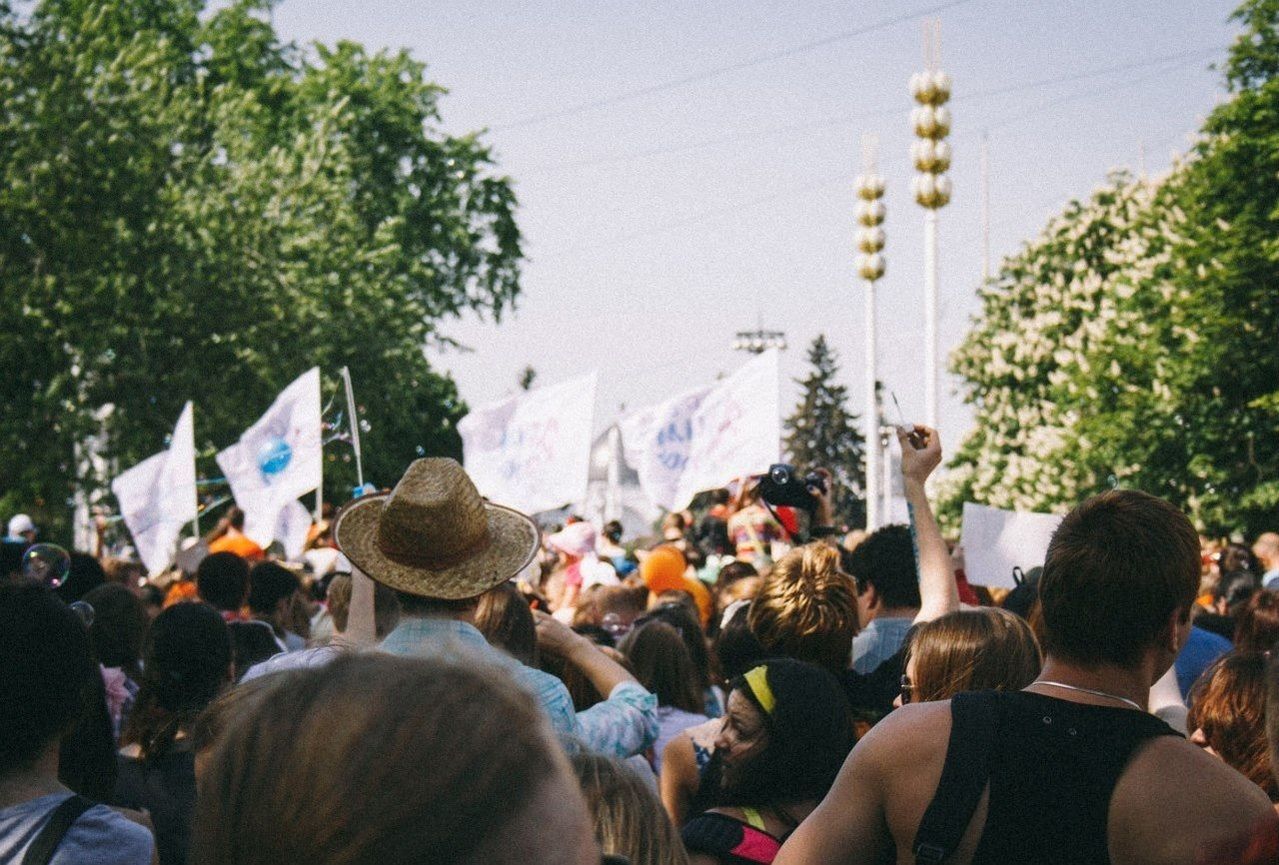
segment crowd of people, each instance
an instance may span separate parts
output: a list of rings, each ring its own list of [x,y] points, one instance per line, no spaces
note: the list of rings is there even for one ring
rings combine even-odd
[[[551,528],[483,498],[457,462],[417,459],[393,488],[356,499],[314,526],[303,561],[288,562],[248,538],[234,509],[167,574],[150,579],[136,563],[77,553],[57,585],[24,568],[40,530],[25,514],[12,517],[0,564],[0,864],[223,865],[294,863],[693,863],[1279,863],[1279,668],[1270,658],[1279,635],[1279,534],[1263,534],[1249,545],[1204,539],[1177,508],[1139,491],[1114,490],[1080,503],[1056,530],[1044,562],[1007,591],[971,584],[934,518],[925,485],[943,455],[935,429],[899,430],[909,522],[866,533],[833,525],[830,484],[810,486],[811,508],[773,508],[753,478],[711,494],[697,513],[670,513],[646,540],[576,518]]]

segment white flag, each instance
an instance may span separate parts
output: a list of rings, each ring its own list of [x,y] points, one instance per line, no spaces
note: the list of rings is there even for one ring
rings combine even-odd
[[[308,535],[313,523],[311,514],[303,504],[294,498],[288,502],[280,511],[274,536],[283,546],[286,558],[291,561],[301,561]]]
[[[655,502],[670,510],[686,507],[698,492],[723,486],[736,477],[765,473],[780,453],[779,353],[772,349],[743,365],[737,372],[714,387],[689,392],[624,418],[621,423],[627,459],[636,466],[644,492]]]
[[[240,437],[239,442],[218,453],[217,462],[228,481],[237,504],[245,513],[245,535],[264,548],[277,538],[281,512],[300,496],[317,489],[322,479],[322,436],[320,378],[318,368],[312,368],[294,381],[279,395],[264,415]]]
[[[541,388],[474,409],[457,426],[463,440],[465,468],[481,493],[495,502],[532,514],[583,500],[587,489],[597,375],[593,373],[557,385]]]
[[[1012,571],[1015,565],[1026,571],[1044,564],[1050,540],[1062,519],[1061,515],[1009,511],[967,502],[963,506],[961,541],[964,552],[965,573],[970,584],[1013,588],[1015,584]]]
[[[676,508],[681,478],[687,466],[692,442],[694,418],[700,405],[712,388],[706,387],[684,393],[656,405],[639,410],[623,418],[620,424],[626,461],[635,467],[641,488],[651,501],[669,510]]]
[[[166,569],[173,560],[176,544],[184,526],[198,515],[192,403],[187,401],[173,431],[168,450],[153,455],[115,478],[111,486],[140,558],[152,577]]]

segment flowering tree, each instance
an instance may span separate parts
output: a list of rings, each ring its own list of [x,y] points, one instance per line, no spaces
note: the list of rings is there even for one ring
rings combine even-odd
[[[1036,239],[1005,261],[997,277],[981,291],[982,309],[973,330],[952,358],[953,367],[967,382],[978,426],[958,450],[947,496],[951,515],[963,500],[1021,509],[1058,510],[1109,486],[1131,486],[1162,496],[1188,509],[1206,531],[1254,533],[1279,527],[1279,315],[1274,286],[1279,283],[1279,68],[1279,2],[1250,0],[1235,14],[1245,28],[1231,51],[1225,74],[1234,97],[1213,112],[1193,153],[1164,179],[1148,184],[1117,174],[1086,203],[1073,203]]]

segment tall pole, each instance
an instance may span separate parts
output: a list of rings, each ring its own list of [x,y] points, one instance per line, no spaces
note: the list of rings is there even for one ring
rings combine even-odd
[[[951,116],[945,105],[951,95],[951,80],[940,68],[940,20],[925,21],[924,53],[926,69],[910,78],[910,91],[918,106],[912,112],[911,119],[917,139],[911,147],[912,160],[918,173],[913,182],[914,198],[925,210],[924,303],[925,317],[924,354],[925,380],[924,384],[926,424],[935,428],[939,422],[939,393],[941,376],[938,339],[938,282],[937,211],[950,201],[952,185],[945,173],[951,164],[951,151],[946,139],[950,132]]]
[[[928,209],[925,214],[924,262],[925,274],[925,316],[924,329],[925,409],[926,423],[935,430],[938,426],[938,394],[940,373],[938,357],[938,284],[937,239],[937,214],[935,209]]]
[[[885,244],[885,234],[882,226],[886,213],[881,199],[886,188],[884,180],[876,171],[877,139],[873,136],[864,136],[862,141],[864,172],[855,179],[858,198],[857,219],[860,227],[857,233],[858,259],[858,272],[865,284],[865,408],[863,418],[865,458],[865,500],[868,531],[880,526],[880,427],[877,394],[876,281],[884,275],[886,265],[882,250]]]

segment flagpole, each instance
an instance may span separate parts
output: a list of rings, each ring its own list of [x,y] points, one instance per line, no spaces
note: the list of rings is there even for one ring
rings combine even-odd
[[[358,486],[363,489],[364,484],[364,478],[362,470],[362,461],[359,425],[349,367],[344,366],[341,371],[345,388],[348,410],[348,421],[352,439],[352,443],[355,455]]]

